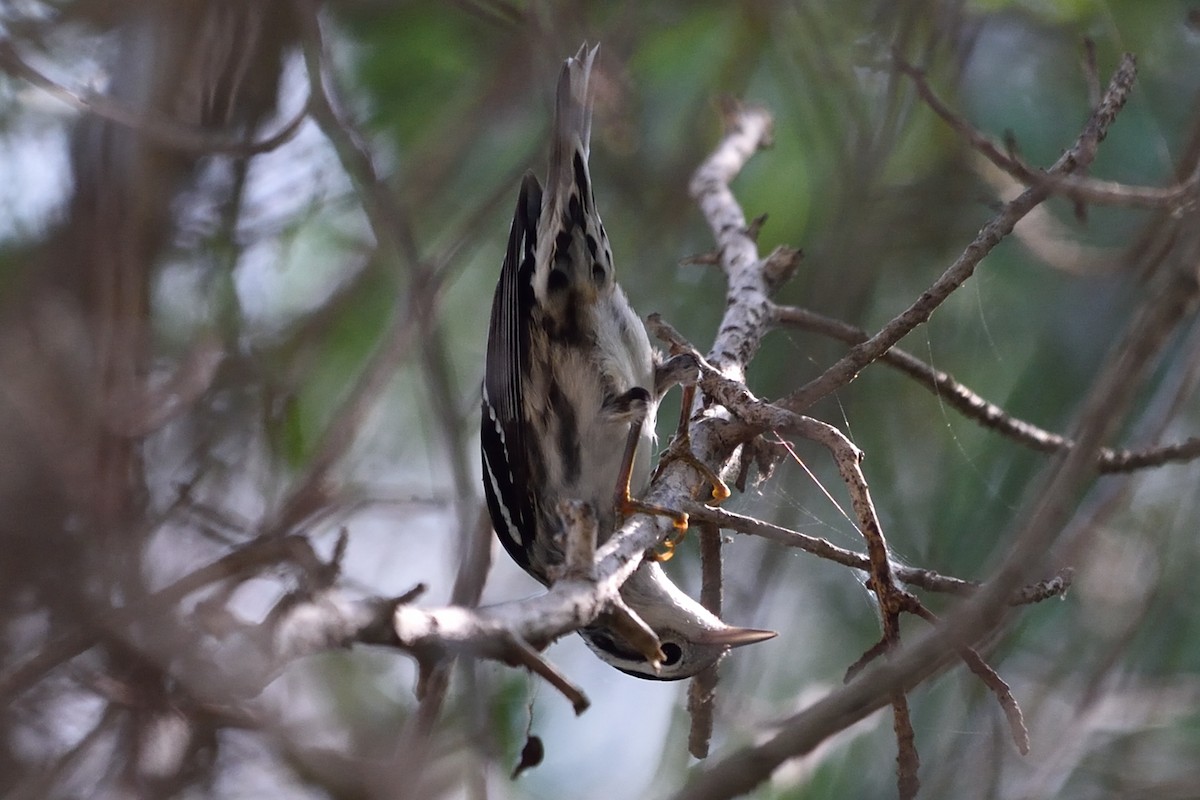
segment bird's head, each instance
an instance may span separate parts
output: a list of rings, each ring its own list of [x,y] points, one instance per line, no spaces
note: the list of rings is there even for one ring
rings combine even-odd
[[[777,635],[775,631],[729,626],[675,586],[656,563],[646,562],[640,567],[621,589],[622,599],[655,633],[659,640],[662,657],[656,664],[604,617],[579,633],[599,658],[615,668],[635,677],[657,680],[678,680],[691,677],[724,657],[731,649],[771,639]]]

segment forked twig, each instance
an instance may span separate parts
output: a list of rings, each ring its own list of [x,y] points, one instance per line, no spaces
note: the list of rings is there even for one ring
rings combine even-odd
[[[1072,443],[1070,439],[1013,416],[997,405],[988,401],[944,371],[939,370],[897,347],[893,347],[881,356],[880,361],[910,376],[948,405],[979,424],[1019,443],[1042,452],[1060,452],[1070,449]],[[1103,473],[1129,472],[1170,463],[1187,463],[1200,458],[1200,437],[1190,437],[1180,442],[1135,450],[1102,448],[1098,460],[1099,471]],[[803,308],[788,306],[774,306],[776,323],[825,335],[850,344],[858,344],[867,340],[868,334],[860,328]]]
[[[1195,170],[1183,180],[1172,186],[1164,187],[1139,186],[1092,178],[1084,174],[1040,170],[1029,165],[1010,148],[1004,148],[951,109],[934,91],[927,81],[924,71],[905,61],[897,55],[894,60],[897,70],[911,78],[921,99],[974,149],[999,168],[1026,186],[1042,188],[1054,194],[1061,194],[1080,203],[1115,205],[1134,208],[1148,208],[1177,209],[1195,198],[1200,182],[1200,169]],[[1126,71],[1132,86],[1132,60],[1123,61],[1120,71]],[[1094,52],[1091,63],[1094,67]]]
[[[1018,221],[1050,196],[1050,189],[1039,183],[1003,206],[1000,213],[987,223],[952,265],[904,311],[867,340],[851,348],[847,354],[817,377],[781,400],[778,404],[793,411],[801,411],[852,381],[864,367],[877,360],[917,326],[926,322],[935,310],[972,275],[983,258],[1012,231]],[[1100,142],[1105,138],[1109,127],[1128,99],[1136,72],[1135,60],[1131,54],[1125,54],[1111,80],[1102,100],[1074,144],[1046,172],[1050,175],[1068,174],[1091,165]]]

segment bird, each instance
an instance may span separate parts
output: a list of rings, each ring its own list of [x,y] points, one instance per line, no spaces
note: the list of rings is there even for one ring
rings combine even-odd
[[[670,516],[678,527],[686,527],[686,514],[634,500],[629,489],[646,483],[657,407],[663,393],[679,378],[678,359],[662,360],[651,346],[645,328],[616,281],[609,238],[596,207],[589,167],[593,97],[591,75],[598,48],[585,45],[560,68],[545,190],[531,172],[523,177],[491,310],[481,405],[481,456],[487,506],[499,541],[519,567],[547,586],[564,558],[564,527],[558,511],[561,500],[579,500],[589,505],[597,518],[601,545],[626,515],[639,512]],[[634,677],[662,680],[685,679],[716,663],[732,648],[770,639],[776,632],[729,626],[676,586],[655,560],[646,559],[619,590],[624,603],[653,630],[660,642],[659,653],[648,655],[630,641],[609,612],[578,632],[602,661]]]

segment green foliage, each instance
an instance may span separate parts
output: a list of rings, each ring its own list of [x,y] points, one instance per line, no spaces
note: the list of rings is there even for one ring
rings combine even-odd
[[[283,386],[278,418],[273,420],[272,429],[276,452],[290,468],[305,467],[319,442],[319,435],[328,425],[346,397],[348,388],[362,370],[367,360],[379,345],[382,333],[395,312],[396,282],[379,268],[369,268],[352,292],[335,310],[320,340],[308,347],[303,360],[312,367],[298,386]]]
[[[435,4],[403,3],[384,13],[350,14],[343,19],[355,45],[355,83],[372,101],[373,117],[376,123],[390,129],[402,145],[410,145],[425,136],[439,135],[462,108],[453,102],[454,97],[469,97],[473,85],[483,77],[476,27],[468,16],[449,14]]]

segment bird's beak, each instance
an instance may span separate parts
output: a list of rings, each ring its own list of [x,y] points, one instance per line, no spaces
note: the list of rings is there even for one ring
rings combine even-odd
[[[693,638],[699,644],[718,645],[735,648],[760,642],[774,638],[778,635],[776,631],[758,629],[730,627],[720,629],[704,631]]]

